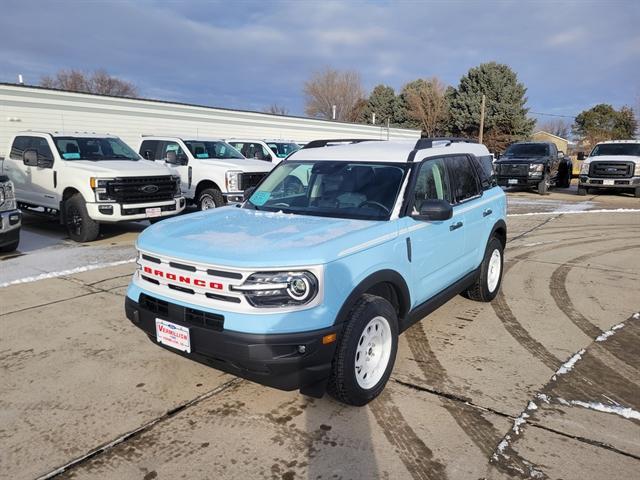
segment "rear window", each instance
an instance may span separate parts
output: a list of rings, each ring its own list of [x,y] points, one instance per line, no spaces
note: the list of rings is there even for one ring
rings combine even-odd
[[[509,146],[505,152],[504,156],[511,157],[538,157],[545,156],[549,155],[549,145],[543,144],[514,144]]]
[[[598,156],[609,155],[616,156],[620,155],[633,156],[640,156],[640,143],[612,143],[608,144],[601,144],[596,146],[591,153],[590,156]]]

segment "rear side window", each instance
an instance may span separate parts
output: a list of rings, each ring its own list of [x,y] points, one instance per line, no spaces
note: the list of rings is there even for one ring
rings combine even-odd
[[[451,203],[451,198],[449,188],[449,183],[446,170],[443,159],[431,159],[423,162],[420,167],[414,191],[413,208],[413,213],[419,213],[422,203],[426,200],[445,200]]]
[[[477,157],[473,156],[471,157],[480,178],[481,186],[483,190],[487,190],[497,185],[493,163],[493,159],[490,155]]]
[[[19,136],[14,139],[10,154],[10,158],[16,160],[22,160],[23,153],[28,147],[30,137]]]
[[[481,191],[477,176],[469,158],[466,156],[455,156],[447,159],[447,162],[453,187],[453,198],[456,203],[462,202],[466,200],[480,195]]]
[[[145,140],[141,143],[139,154],[144,158],[148,160],[157,160],[157,153],[159,141],[155,140]]]

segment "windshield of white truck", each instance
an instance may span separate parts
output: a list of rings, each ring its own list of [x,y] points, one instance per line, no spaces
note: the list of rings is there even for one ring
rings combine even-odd
[[[389,218],[408,166],[389,163],[368,163],[337,161],[285,161],[278,165],[251,196],[245,207],[259,210],[316,216],[372,220],[384,220]]]
[[[184,142],[187,147],[195,158],[204,159],[242,159],[244,158],[240,152],[226,142],[218,141],[185,140]]]
[[[513,144],[507,148],[504,154],[505,157],[521,158],[534,157],[540,157],[549,155],[549,146],[542,144]]]
[[[290,154],[300,149],[300,146],[295,143],[283,142],[270,142],[266,144],[271,148],[271,149],[277,156],[279,158],[285,158]]]
[[[87,160],[94,161],[117,160],[125,160],[136,161],[140,159],[139,155],[118,138],[114,137],[76,137],[66,136],[64,137],[54,137],[54,142],[61,157],[66,160]]]
[[[608,144],[601,144],[596,146],[591,153],[590,156],[597,156],[610,155],[617,156],[621,155],[630,156],[640,156],[640,143],[612,143]]]

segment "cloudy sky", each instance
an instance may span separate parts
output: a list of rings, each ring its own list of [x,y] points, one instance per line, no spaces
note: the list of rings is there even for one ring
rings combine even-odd
[[[492,59],[510,65],[527,87],[531,111],[571,116],[597,103],[638,106],[640,95],[640,1],[634,0],[570,1],[367,1],[172,1],[130,0],[109,1],[61,1],[1,0],[0,5],[0,82],[14,82],[20,72],[28,83],[37,84],[43,75],[70,68],[89,71],[100,68],[136,84],[144,97],[242,109],[261,110],[273,102],[286,106],[293,115],[304,113],[303,83],[313,71],[328,67],[359,70],[367,90],[382,82],[398,89],[405,83],[420,77],[436,76],[454,86],[469,68]]]

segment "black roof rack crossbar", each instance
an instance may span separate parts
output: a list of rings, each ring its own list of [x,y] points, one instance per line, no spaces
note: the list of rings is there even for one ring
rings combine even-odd
[[[428,149],[433,147],[435,143],[439,143],[441,142],[447,145],[451,145],[453,143],[478,143],[478,141],[474,139],[467,138],[461,137],[433,137],[429,138],[422,138],[417,141],[415,145],[413,150],[409,154],[407,161],[412,163],[416,155],[419,150]]]
[[[324,139],[314,140],[309,142],[302,147],[303,149],[324,147],[329,145],[333,143],[346,144],[352,144],[370,141],[380,141],[376,139],[361,139],[349,138],[347,139]]]

